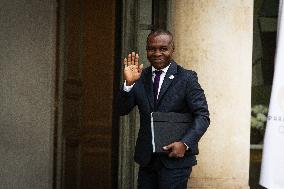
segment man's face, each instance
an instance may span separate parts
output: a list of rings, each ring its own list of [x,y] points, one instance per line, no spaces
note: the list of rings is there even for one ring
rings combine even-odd
[[[147,53],[147,57],[152,66],[157,69],[162,69],[168,66],[172,57],[173,51],[174,53],[174,48],[171,37],[170,36],[165,34],[161,34],[161,35],[154,36],[150,36],[147,41],[147,48],[146,46]]]

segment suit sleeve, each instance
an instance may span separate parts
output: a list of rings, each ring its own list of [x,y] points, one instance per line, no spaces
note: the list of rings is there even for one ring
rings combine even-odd
[[[127,92],[123,90],[123,85],[120,90],[118,95],[117,102],[116,102],[119,115],[121,116],[129,114],[129,113],[133,108],[136,104],[134,88],[135,86],[130,90],[132,91]]]
[[[198,154],[198,142],[203,135],[206,131],[210,123],[208,107],[205,95],[203,90],[198,82],[197,74],[195,72],[191,72],[193,73],[189,74],[187,85],[186,96],[186,102],[193,116],[193,121],[191,126],[188,130],[187,134],[182,138],[181,142],[185,143],[189,148],[192,152],[194,154]]]

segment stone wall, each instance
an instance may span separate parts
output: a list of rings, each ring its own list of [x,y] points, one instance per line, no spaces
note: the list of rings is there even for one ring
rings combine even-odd
[[[0,1],[0,92],[0,179],[0,184],[1,188],[41,189],[52,188],[53,141],[54,115],[55,76],[56,32],[56,0],[39,1],[35,0],[26,1],[18,0]]]
[[[205,136],[201,139],[200,154],[198,157],[198,164],[193,170],[192,177],[189,183],[189,188],[223,188],[227,189],[234,188],[248,188],[249,166],[250,130],[251,81],[253,25],[253,0],[244,1],[240,0],[233,1],[221,0],[180,0],[178,1],[173,1],[172,27],[174,31],[176,49],[175,60],[186,68],[195,70],[198,74],[200,82],[204,89],[208,102],[211,115],[211,124]]]

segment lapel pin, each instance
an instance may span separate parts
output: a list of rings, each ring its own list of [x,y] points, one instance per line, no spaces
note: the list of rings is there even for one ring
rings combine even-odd
[[[175,76],[171,75],[170,74],[169,79],[173,80],[171,79],[174,79],[174,77]]]

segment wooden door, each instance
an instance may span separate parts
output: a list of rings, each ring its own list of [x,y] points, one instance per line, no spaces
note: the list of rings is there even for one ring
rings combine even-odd
[[[58,94],[59,98],[58,109],[58,123],[57,134],[55,176],[56,188],[73,189],[99,189],[116,188],[117,156],[117,140],[118,130],[116,127],[117,119],[113,112],[114,90],[118,85],[115,73],[117,69],[116,64],[117,50],[115,41],[119,36],[115,33],[120,29],[116,27],[117,15],[117,6],[115,0],[105,0],[101,1],[93,0],[65,0],[59,1],[58,40],[58,64],[59,68],[58,77]]]

